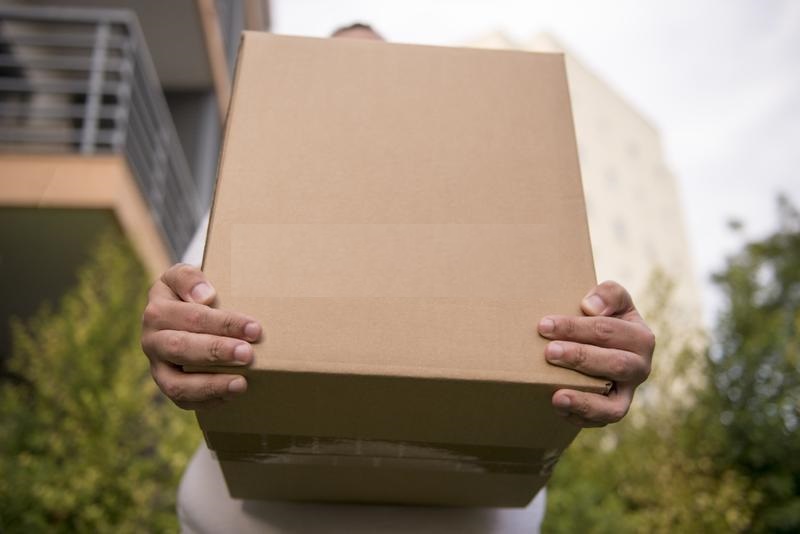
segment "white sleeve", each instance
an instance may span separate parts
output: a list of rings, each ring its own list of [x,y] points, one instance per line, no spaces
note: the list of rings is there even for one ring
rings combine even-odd
[[[182,262],[199,267],[201,266],[206,239],[209,220],[209,213],[206,213],[199,224],[191,241],[183,255]]]
[[[431,534],[539,534],[546,506],[546,490],[542,489],[526,508],[477,508],[305,503],[297,502],[237,500],[230,497],[219,464],[205,444],[201,444],[185,471],[178,490],[177,507],[182,532],[196,534],[216,534],[222,532],[234,532],[238,534],[254,534],[312,532],[316,534]]]

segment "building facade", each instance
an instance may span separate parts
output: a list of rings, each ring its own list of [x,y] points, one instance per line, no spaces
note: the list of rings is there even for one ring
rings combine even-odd
[[[8,325],[11,317],[26,318],[46,300],[54,301],[73,283],[77,268],[84,262],[96,238],[110,228],[128,239],[152,277],[181,257],[211,201],[221,136],[241,29],[267,30],[269,23],[267,0],[75,0],[0,0],[0,295],[0,357],[10,348]]]
[[[477,47],[524,50],[542,52],[565,52],[569,86],[593,251],[598,280],[616,280],[629,289],[638,304],[650,305],[653,277],[661,273],[673,284],[670,322],[677,328],[694,329],[702,328],[702,306],[699,288],[693,270],[677,183],[665,161],[659,134],[656,128],[612,88],[588,69],[553,37],[547,34],[540,34],[528,41],[519,43],[500,33],[493,33],[469,45]]]

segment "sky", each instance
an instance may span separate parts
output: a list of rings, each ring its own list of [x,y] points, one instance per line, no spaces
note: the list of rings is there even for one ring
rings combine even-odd
[[[746,239],[762,237],[775,227],[776,194],[783,192],[800,206],[800,1],[788,0],[692,0],[588,0],[272,0],[273,32],[323,37],[339,26],[358,20],[370,23],[390,41],[422,44],[459,45],[498,30],[521,42],[542,31],[552,33],[572,53],[641,112],[660,131],[667,164],[678,179],[693,263],[703,295],[707,320],[711,321],[722,301],[709,281],[710,274],[724,266],[724,258],[738,248],[743,239],[727,229],[732,218],[744,222]]]

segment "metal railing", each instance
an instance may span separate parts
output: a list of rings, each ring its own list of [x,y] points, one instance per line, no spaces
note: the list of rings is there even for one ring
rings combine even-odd
[[[216,0],[215,4],[219,23],[222,33],[225,52],[228,67],[231,71],[228,75],[232,77],[232,70],[236,62],[241,32],[245,29],[245,23],[244,2],[225,0]]]
[[[0,152],[77,153],[86,155],[105,154],[124,154],[174,260],[180,257],[191,239],[207,202],[200,196],[184,155],[153,64],[135,14],[127,10],[0,6]]]

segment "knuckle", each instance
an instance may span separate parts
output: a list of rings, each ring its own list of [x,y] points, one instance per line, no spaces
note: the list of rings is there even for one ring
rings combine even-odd
[[[589,360],[588,347],[582,344],[574,344],[574,351],[573,362],[576,368],[581,369],[585,368],[588,361]]]
[[[197,277],[198,271],[195,267],[187,264],[180,264],[176,269],[175,277],[176,285],[183,286],[193,279]]]
[[[153,379],[157,386],[163,391],[163,386],[162,388],[160,377],[155,363],[151,361],[150,366],[150,372]]]
[[[630,357],[624,353],[616,353],[610,360],[609,367],[612,374],[617,380],[626,381],[631,378],[632,373],[631,370],[631,364]]]
[[[575,408],[576,413],[582,417],[586,418],[590,415],[591,407],[589,399],[585,396],[581,396],[579,400],[576,405],[576,410]]]
[[[149,357],[152,350],[152,346],[150,338],[146,335],[142,335],[140,339],[140,346],[143,353]]]
[[[185,263],[179,263],[174,266],[174,272],[178,278],[181,278],[193,275],[195,272],[195,268]]]
[[[169,267],[162,275],[160,279],[163,283],[169,286],[169,280],[174,279],[179,269],[183,264],[177,263]]]
[[[612,280],[607,280],[598,285],[598,293],[602,294],[614,311],[613,315],[622,315],[636,309],[631,296],[627,289],[617,282]]]
[[[641,364],[639,376],[641,382],[645,381],[650,375],[652,371],[652,367],[651,362],[647,360],[643,360]]]
[[[186,314],[186,320],[188,325],[193,331],[197,332],[201,332],[205,331],[205,327],[207,322],[207,317],[205,311],[201,309],[193,309]]]
[[[656,345],[656,338],[654,333],[648,328],[643,335],[644,346],[647,351],[648,355],[652,355],[655,349]]]
[[[143,313],[142,320],[144,326],[151,326],[155,325],[158,321],[161,315],[159,306],[155,302],[151,300],[147,304],[144,309]]]
[[[162,276],[161,281],[171,290],[177,295],[179,292],[179,287],[186,279],[191,277],[195,274],[196,270],[193,266],[183,263],[177,263],[168,269]]]
[[[222,339],[216,338],[210,342],[209,346],[208,355],[208,362],[213,363],[226,359],[226,344]]]
[[[207,400],[219,397],[221,396],[221,387],[216,381],[212,380],[206,380],[201,387],[201,392],[203,400]]]
[[[572,318],[567,317],[556,320],[556,327],[559,332],[563,335],[567,337],[571,337],[576,333],[577,327],[575,320]]]
[[[157,299],[157,291],[156,289],[158,282],[157,282],[150,287],[148,291],[148,301],[152,301],[156,299]]]
[[[230,314],[226,314],[223,319],[223,330],[227,335],[231,336],[238,333],[239,327],[239,320],[234,316]]]
[[[178,357],[183,355],[186,351],[186,342],[184,337],[181,333],[175,332],[166,336],[164,343],[164,349],[166,354],[173,357]]]
[[[616,405],[611,409],[609,414],[610,418],[610,422],[617,422],[623,419],[627,414],[629,408],[627,404],[622,405]]]
[[[593,333],[598,340],[602,342],[607,342],[611,340],[615,332],[615,329],[612,322],[604,318],[596,318],[593,322]]]
[[[177,403],[180,402],[184,402],[188,401],[186,390],[184,386],[178,381],[171,381],[163,383],[161,390],[170,398],[170,399]]]

